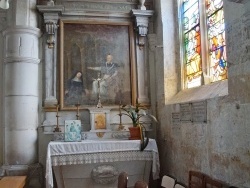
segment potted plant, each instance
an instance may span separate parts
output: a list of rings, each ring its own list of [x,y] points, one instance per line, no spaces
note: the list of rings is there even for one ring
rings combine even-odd
[[[128,105],[123,105],[121,108],[121,109],[126,112],[120,114],[127,116],[132,120],[133,126],[134,127],[129,127],[130,134],[130,138],[128,139],[141,139],[142,143],[141,144],[141,150],[142,150],[146,147],[148,140],[148,138],[147,138],[145,143],[144,138],[143,128],[144,129],[145,129],[143,125],[140,121],[140,118],[146,116],[150,117],[153,121],[157,122],[157,121],[156,117],[151,114],[148,114],[144,107],[142,106],[137,102],[136,101],[136,106]]]

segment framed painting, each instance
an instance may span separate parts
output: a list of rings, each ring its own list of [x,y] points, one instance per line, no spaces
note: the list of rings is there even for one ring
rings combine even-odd
[[[134,104],[136,95],[136,78],[134,46],[134,37],[132,23],[128,22],[117,23],[101,22],[84,22],[68,21],[61,20],[60,23],[60,106],[62,110],[64,109],[68,110],[76,108],[76,104],[79,104],[81,109],[97,105],[100,100],[103,106],[116,106],[120,104]]]
[[[65,141],[68,142],[72,142],[81,141],[81,121],[79,120],[65,120]]]

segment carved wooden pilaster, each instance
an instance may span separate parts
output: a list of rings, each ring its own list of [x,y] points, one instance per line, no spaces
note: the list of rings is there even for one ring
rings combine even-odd
[[[45,66],[45,92],[44,107],[47,108],[55,108],[55,104],[57,104],[58,103],[56,91],[56,86],[57,80],[56,73],[57,67],[56,69],[57,57],[57,34],[59,16],[62,12],[64,7],[60,5],[54,5],[54,1],[50,1],[45,5],[38,5],[37,7],[40,12],[43,13],[44,22],[45,26],[45,31],[44,40],[46,45],[44,46]]]

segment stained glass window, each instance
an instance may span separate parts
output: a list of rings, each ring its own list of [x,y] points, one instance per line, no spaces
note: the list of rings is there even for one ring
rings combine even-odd
[[[213,82],[226,79],[227,77],[227,65],[226,56],[225,49],[226,51],[225,44],[225,35],[224,20],[223,5],[223,1],[221,0],[206,0],[207,25],[208,29],[209,50],[210,54],[209,53],[210,65],[210,72],[211,82]]]
[[[201,72],[202,74],[201,64],[202,60],[201,59],[201,44],[200,29],[199,8],[199,4],[198,0],[185,0],[183,3],[183,11],[184,37],[185,61],[186,63],[185,70],[187,81],[187,86],[188,88],[198,86],[201,84]]]
[[[227,66],[225,48],[225,36],[224,23],[223,4],[223,0],[183,0],[182,3],[182,11],[184,39],[184,54],[186,86],[190,88],[202,85],[202,67],[205,67],[201,64],[209,65],[210,82],[213,82],[225,79],[227,78]],[[201,48],[207,49],[208,54],[205,56],[201,52]],[[203,44],[207,44],[210,46],[201,46],[201,40],[205,40],[209,42]],[[203,1],[205,1],[205,5],[204,9],[200,9],[201,8],[200,4],[204,5]],[[207,19],[202,22],[207,24],[200,25],[202,18]],[[206,17],[199,17],[204,14]],[[205,13],[201,11],[205,9]],[[208,58],[209,62],[206,62]],[[205,68],[208,70],[208,67]]]

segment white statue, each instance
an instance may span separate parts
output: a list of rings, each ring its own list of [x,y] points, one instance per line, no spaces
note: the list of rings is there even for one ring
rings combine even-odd
[[[144,6],[145,0],[139,0],[140,4],[139,6],[140,10],[146,10],[146,7]]]

